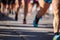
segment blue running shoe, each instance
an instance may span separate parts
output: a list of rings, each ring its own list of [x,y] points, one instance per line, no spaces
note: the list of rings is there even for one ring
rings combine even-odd
[[[53,40],[60,40],[60,35],[55,35],[53,38]]]
[[[39,19],[35,19],[33,22],[34,27],[38,27],[38,22],[40,20],[42,20],[42,17],[39,18]],[[37,21],[35,20],[39,20]]]
[[[33,23],[34,27],[38,27],[38,23],[34,20]]]

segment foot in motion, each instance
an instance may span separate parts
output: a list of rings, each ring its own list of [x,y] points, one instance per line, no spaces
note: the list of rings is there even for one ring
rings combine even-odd
[[[34,27],[38,27],[38,24],[35,19],[33,22]]]
[[[59,33],[55,33],[53,37],[53,40],[60,40],[60,36]]]
[[[18,18],[18,13],[16,13],[15,15],[15,19],[17,22]]]
[[[23,24],[26,24],[26,19],[23,19]]]
[[[38,24],[39,20],[42,20],[42,17],[38,18],[36,17],[34,21],[33,22],[34,27],[38,27]]]

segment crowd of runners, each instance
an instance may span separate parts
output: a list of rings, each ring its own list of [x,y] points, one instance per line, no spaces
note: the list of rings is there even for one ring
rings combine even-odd
[[[26,17],[28,12],[30,13],[32,12],[32,9],[35,3],[37,5],[37,8],[39,7],[39,1],[38,0],[0,0],[0,11],[2,14],[3,17],[4,15],[8,15],[9,13],[13,13],[13,11],[15,11],[15,20],[18,20],[18,12],[21,6],[22,7],[24,12],[24,19],[23,19],[23,23],[26,24]],[[6,10],[4,11],[4,10]],[[5,12],[5,11],[7,11]]]
[[[54,34],[57,35],[59,34],[60,21],[60,0],[0,0],[0,11],[4,17],[4,15],[9,15],[7,14],[11,12],[12,14],[14,10],[15,12],[15,20],[18,20],[18,12],[20,7],[23,6],[24,12],[24,16],[23,23],[26,24],[26,20],[27,14],[29,11],[31,14],[32,10],[32,9],[35,3],[37,6],[37,8],[41,8],[40,9],[36,15],[36,16],[33,23],[34,27],[38,27],[38,23],[40,18],[42,18],[42,17],[45,13],[49,7],[50,5],[51,4],[52,4],[54,16],[53,25],[54,30]],[[6,14],[4,11],[6,9],[8,9]]]

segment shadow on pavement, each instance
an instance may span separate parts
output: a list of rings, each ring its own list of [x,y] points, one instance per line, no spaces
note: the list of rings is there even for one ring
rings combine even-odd
[[[22,32],[22,35],[27,35],[22,37],[25,37],[29,40],[52,40],[53,38],[53,32]],[[21,35],[20,32],[21,31],[23,30],[17,31],[9,30],[5,30],[1,29],[0,32],[0,34],[11,35]],[[5,40],[22,40],[22,38],[18,36],[19,37],[11,36],[0,36],[0,39]]]
[[[9,25],[5,24],[4,26],[4,24],[0,24],[0,26],[11,27],[29,27],[29,28],[33,27],[33,23],[32,25],[28,25],[26,24],[27,25],[21,24],[23,25],[16,25],[18,24],[14,25],[13,24]],[[52,24],[41,24],[37,27],[40,28],[53,28]]]
[[[17,31],[11,30],[10,30],[6,29],[8,30],[2,29],[0,31],[0,40],[23,40],[22,37],[18,36],[20,35]],[[1,34],[2,34],[2,35],[1,36]]]
[[[16,20],[6,15],[3,16],[1,12],[0,13],[0,21],[14,21]]]

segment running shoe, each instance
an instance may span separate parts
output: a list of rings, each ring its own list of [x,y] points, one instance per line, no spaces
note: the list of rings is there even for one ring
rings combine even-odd
[[[42,18],[41,16],[38,20],[37,22],[37,20],[36,18],[33,22],[34,27],[38,27],[38,22],[40,20],[42,20]]]

